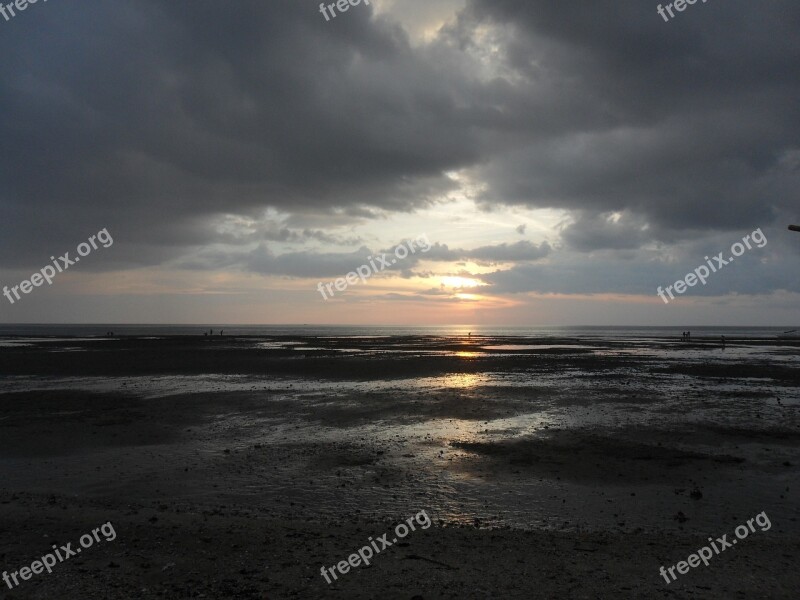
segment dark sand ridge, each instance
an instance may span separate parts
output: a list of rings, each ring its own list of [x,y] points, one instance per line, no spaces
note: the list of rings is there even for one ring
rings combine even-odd
[[[604,353],[547,349],[533,354],[516,352],[465,359],[449,355],[369,354],[387,347],[387,341],[329,340],[326,345],[362,350],[355,356],[329,350],[253,349],[254,340],[185,339],[112,341],[113,349],[90,342],[62,342],[0,351],[0,455],[4,478],[0,486],[1,567],[16,570],[48,550],[50,538],[69,541],[111,519],[119,538],[59,567],[52,575],[37,576],[9,595],[18,598],[82,597],[339,598],[673,597],[682,598],[796,598],[797,517],[798,404],[796,363],[754,359],[748,371],[711,377],[695,373],[697,362],[636,355],[608,355],[606,349],[626,349],[623,343],[579,341]],[[398,520],[423,509],[433,517],[436,526],[416,533],[329,588],[318,569],[342,560]],[[764,509],[774,525],[667,586],[657,569],[683,560],[711,535],[723,535]],[[157,391],[181,376],[191,355],[201,356],[188,373],[222,375],[185,382],[189,390],[159,397]],[[459,341],[401,340],[402,349],[480,351]],[[89,380],[57,379],[66,375],[109,381],[113,394],[87,391]],[[88,348],[82,352],[44,352],[41,346]],[[671,351],[667,341],[644,347],[649,352]],[[763,342],[765,350],[786,353],[785,347]],[[541,344],[577,343],[573,340],[537,340]],[[708,374],[720,365],[709,361]]]

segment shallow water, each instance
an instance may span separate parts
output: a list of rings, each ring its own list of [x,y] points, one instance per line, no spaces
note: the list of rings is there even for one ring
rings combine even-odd
[[[38,485],[59,485],[90,494],[124,493],[133,498],[162,497],[166,492],[175,500],[239,503],[275,514],[341,517],[358,512],[380,517],[425,508],[434,518],[452,522],[530,528],[632,529],[725,531],[727,523],[767,510],[779,531],[796,531],[800,434],[799,347],[770,340],[729,341],[727,348],[665,340],[602,340],[420,338],[334,337],[227,339],[212,348],[224,357],[230,347],[273,361],[303,361],[304,376],[265,372],[61,377],[3,376],[0,394],[36,391],[78,390],[113,396],[115,407],[145,400],[136,410],[169,410],[167,402],[196,403],[203,422],[187,428],[177,439],[147,445],[98,448],[71,456],[54,456],[34,474]],[[3,465],[9,481],[31,481],[29,461],[5,458]],[[75,341],[28,341],[47,353],[75,349],[97,352]],[[386,363],[419,366],[419,375],[374,375],[374,366]],[[124,471],[125,477],[98,480],[97,468]],[[352,380],[335,372],[339,360],[360,374]],[[430,375],[422,370],[441,364],[441,373]]]

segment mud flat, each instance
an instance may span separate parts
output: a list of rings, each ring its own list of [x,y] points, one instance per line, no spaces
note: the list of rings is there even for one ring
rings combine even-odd
[[[795,566],[800,546],[798,463],[800,459],[800,347],[774,340],[730,340],[723,351],[710,340],[686,345],[669,339],[623,340],[500,337],[477,339],[411,336],[378,338],[264,336],[214,339],[188,336],[102,340],[3,340],[0,356],[0,570],[12,572],[111,520],[118,538],[94,547],[1,594],[10,598],[599,598],[796,598],[800,582]],[[434,525],[417,531],[329,585],[319,569],[332,566],[423,509]],[[725,535],[763,511],[772,527],[754,532],[727,551],[667,585],[658,570],[684,560],[713,537]]]

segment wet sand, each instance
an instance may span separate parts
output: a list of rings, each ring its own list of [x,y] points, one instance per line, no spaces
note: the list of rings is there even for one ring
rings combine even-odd
[[[775,340],[730,340],[723,351],[714,341],[638,340],[395,337],[391,338],[199,337],[26,341],[8,338],[0,349],[0,517],[2,570],[15,571],[48,551],[50,539],[71,540],[111,520],[119,536],[8,592],[8,597],[221,598],[551,598],[556,597],[795,598],[800,582],[793,565],[800,549],[797,494],[800,438],[800,344]],[[319,574],[391,527],[424,509],[435,522],[329,586]],[[667,586],[657,570],[684,560],[711,536],[721,536],[765,510],[773,524]]]

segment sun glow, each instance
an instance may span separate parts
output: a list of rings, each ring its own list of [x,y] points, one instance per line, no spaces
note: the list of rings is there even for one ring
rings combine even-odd
[[[459,289],[466,288],[475,288],[485,284],[477,280],[458,276],[447,276],[441,278],[441,284],[446,287]]]

